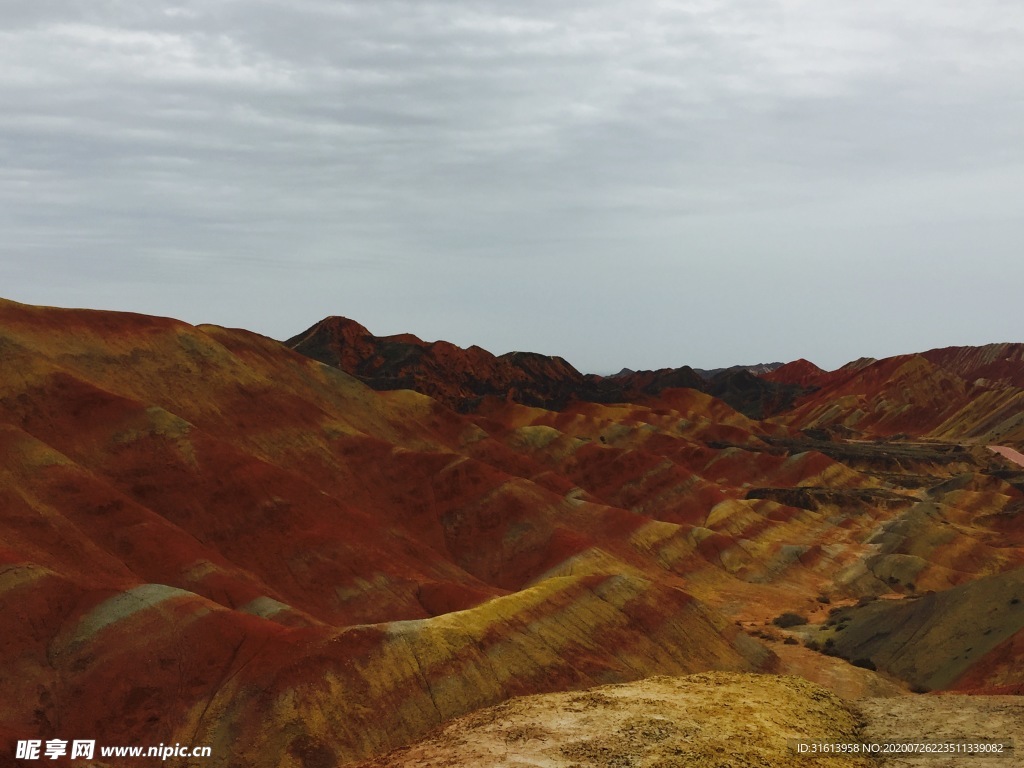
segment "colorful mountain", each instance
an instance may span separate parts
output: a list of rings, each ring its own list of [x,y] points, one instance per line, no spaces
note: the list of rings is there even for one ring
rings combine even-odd
[[[464,349],[443,341],[425,342],[410,333],[378,338],[353,320],[331,316],[285,342],[287,347],[353,375],[376,390],[411,389],[430,396],[456,410],[466,412],[475,411],[485,397],[507,399],[521,404],[560,410],[572,402],[627,403],[673,388],[692,388],[714,394],[745,414],[758,418],[788,406],[802,392],[802,388],[761,378],[751,371],[768,371],[776,365],[744,366],[698,372],[687,366],[649,371],[623,370],[612,376],[582,374],[562,358],[524,352],[513,352],[497,356],[475,346]]]
[[[788,411],[775,413],[773,421],[803,429],[821,429],[847,437],[861,436],[870,438],[918,436],[953,442],[1021,444],[1024,439],[1024,391],[1018,382],[1023,381],[1022,345],[999,344],[982,347],[954,347],[878,360],[861,360],[832,372],[817,371],[803,360],[764,375],[769,380],[807,388]]]
[[[0,301],[0,611],[0,736],[6,739],[90,738],[102,744],[210,744],[218,765],[291,766],[339,765],[379,756],[461,716],[520,696],[707,671],[796,673],[849,697],[904,693],[910,685],[980,690],[1022,686],[1020,635],[1004,596],[1024,567],[1024,476],[1012,453],[987,450],[992,434],[1014,437],[1015,376],[1003,354],[898,357],[825,373],[792,363],[760,378],[745,370],[703,381],[687,368],[604,377],[583,375],[559,358],[523,353],[499,356],[405,335],[378,339],[350,320],[331,318],[284,344],[249,332],[132,314],[47,308]],[[828,656],[784,639],[825,637],[828,608],[879,598],[863,610],[915,610],[912,614],[852,613],[844,630],[857,645]],[[924,627],[932,672],[871,635],[871,622]],[[1010,611],[969,637],[972,651],[939,641],[977,618],[954,609],[965,600],[975,611]],[[849,665],[849,654],[869,653],[880,672]],[[772,622],[784,613],[802,614],[805,624],[783,629]],[[721,399],[706,390],[729,376]]]

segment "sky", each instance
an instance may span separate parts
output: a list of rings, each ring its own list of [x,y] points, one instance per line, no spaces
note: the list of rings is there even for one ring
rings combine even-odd
[[[0,2],[0,296],[27,303],[126,310],[239,327],[284,340],[329,315],[348,315],[379,335],[404,332],[500,352],[527,350],[561,355],[585,372],[808,359],[828,369],[863,356],[878,357],[954,345],[1024,340],[1024,5],[1014,0],[811,0],[563,0],[359,0],[37,0]]]

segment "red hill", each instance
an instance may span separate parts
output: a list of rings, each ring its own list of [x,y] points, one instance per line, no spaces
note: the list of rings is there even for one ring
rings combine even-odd
[[[978,383],[989,386],[996,385],[1024,387],[1024,344],[1012,344],[1004,343],[986,345],[978,347],[950,347],[932,350],[922,353],[923,357],[947,371],[956,374],[970,383]]]
[[[809,361],[802,358],[781,366],[771,371],[761,374],[761,378],[775,382],[796,385],[806,389],[819,386],[822,378],[827,372]]]

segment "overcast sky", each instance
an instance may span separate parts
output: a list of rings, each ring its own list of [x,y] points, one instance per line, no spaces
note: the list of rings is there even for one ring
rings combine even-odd
[[[271,0],[0,0],[0,295],[22,302],[128,310],[241,327],[285,339],[332,313],[352,317],[380,335],[405,331],[503,353],[517,348],[559,354],[588,372],[689,365],[708,367],[805,357],[829,369],[854,358],[1024,338],[1024,5],[1015,0],[719,0],[669,1]]]

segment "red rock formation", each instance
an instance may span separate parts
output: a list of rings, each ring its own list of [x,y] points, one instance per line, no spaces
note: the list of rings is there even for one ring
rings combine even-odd
[[[441,399],[407,390],[373,391],[357,378],[253,333],[128,314],[47,309],[0,301],[0,612],[0,735],[6,738],[95,738],[106,744],[209,743],[220,761],[247,765],[332,764],[379,753],[462,713],[523,693],[578,687],[659,673],[780,668],[778,658],[734,623],[772,617],[823,592],[842,598],[907,588],[907,574],[936,589],[1020,567],[1022,546],[1015,472],[989,451],[806,439],[799,428],[844,425],[866,432],[991,428],[961,401],[982,390],[923,357],[884,361],[839,372],[777,423],[756,421],[702,391],[667,386],[687,379],[686,369],[597,380],[580,374],[559,358],[519,353],[500,357],[404,335],[377,340],[352,321],[328,320],[293,342],[368,379],[406,376]],[[978,684],[1012,685],[1014,643],[997,648]],[[477,409],[462,415],[445,406],[472,401]],[[530,400],[557,403],[557,411],[528,405]]]
[[[758,668],[771,661],[771,654],[679,588],[679,581],[627,540],[651,518],[577,495],[574,482],[499,428],[488,429],[414,392],[375,393],[351,377],[253,334],[123,314],[45,309],[1,302],[0,324],[5,369],[0,379],[0,500],[0,607],[12,622],[3,636],[0,723],[23,738],[88,737],[109,744],[206,743],[249,764],[277,765],[281,754],[329,754],[340,760],[361,756],[421,734],[441,720],[518,693],[632,678],[647,672]],[[603,552],[604,569],[559,576],[566,561]]]
[[[432,397],[457,410],[465,410],[475,406],[484,395],[498,395],[528,404],[553,405],[567,402],[573,390],[583,387],[586,378],[563,359],[536,354],[515,352],[497,357],[479,347],[460,348],[445,341],[425,342],[411,334],[382,337],[375,337],[359,324],[346,318],[330,317],[285,342],[286,346],[358,377],[378,390],[412,389]]]
[[[782,383],[794,384],[804,388],[810,388],[820,386],[819,382],[827,372],[809,361],[802,358],[781,366],[773,371],[761,374],[761,378],[771,381]]]
[[[690,387],[715,394],[746,414],[759,417],[789,407],[800,388],[759,378],[742,367],[725,370],[707,381],[687,366],[649,371],[624,371],[614,376],[583,375],[562,358],[526,352],[511,352],[497,357],[476,346],[463,349],[444,341],[425,342],[410,334],[376,337],[359,324],[346,318],[330,317],[285,342],[287,346],[310,357],[350,373],[377,390],[412,389],[432,397],[458,411],[475,411],[484,397],[497,397],[528,405],[560,409],[573,402],[633,402],[645,396],[652,396],[670,388]]]
[[[950,347],[931,350],[921,354],[929,361],[971,383],[978,382],[987,385],[1006,385],[1016,387],[1024,387],[1024,344],[1012,344],[1004,343],[972,347]]]

